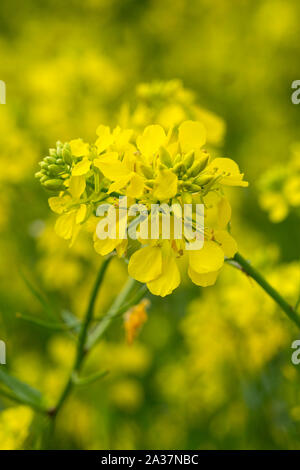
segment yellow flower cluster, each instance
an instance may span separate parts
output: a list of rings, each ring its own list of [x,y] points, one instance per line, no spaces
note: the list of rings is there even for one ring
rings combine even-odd
[[[186,88],[181,81],[177,79],[167,81],[155,81],[148,83],[140,83],[136,89],[136,104],[131,111],[128,103],[123,105],[120,112],[119,119],[123,126],[128,126],[140,130],[154,122],[166,128],[178,125],[184,121],[189,119],[203,122],[206,129],[207,135],[207,143],[215,146],[221,144],[223,140],[226,128],[224,120],[212,112],[200,106],[196,102],[196,97],[192,90]]]
[[[202,123],[197,121],[185,121],[177,128],[172,128],[166,133],[161,125],[148,125],[142,133],[134,137],[132,130],[118,127],[111,131],[109,127],[100,125],[97,130],[98,138],[92,146],[81,139],[73,140],[65,144],[57,143],[57,150],[50,150],[50,154],[41,163],[41,171],[36,175],[47,189],[58,192],[58,196],[50,197],[49,204],[52,210],[60,215],[56,222],[56,233],[73,244],[82,226],[94,232],[94,247],[97,253],[104,256],[115,251],[119,255],[129,258],[128,272],[136,280],[145,283],[153,294],[163,296],[170,294],[180,284],[180,275],[177,260],[185,255],[188,259],[188,275],[195,284],[205,286],[214,284],[226,257],[233,257],[237,250],[236,242],[227,230],[231,215],[231,209],[224,193],[224,186],[247,186],[237,165],[233,160],[226,158],[211,159],[210,155],[203,147],[206,142],[206,130]],[[96,233],[96,226],[100,219],[95,216],[97,207],[103,202],[112,204],[119,210],[121,196],[126,196],[131,204],[136,203],[142,204],[150,210],[152,204],[175,203],[181,207],[185,204],[203,204],[205,209],[204,219],[205,223],[203,236],[204,244],[201,249],[187,250],[184,236],[179,240],[171,230],[170,238],[166,240],[159,235],[156,239],[140,239],[133,241],[123,236],[120,226],[120,216],[116,222],[116,238],[99,239]],[[173,212],[171,219],[177,217]],[[147,222],[151,223],[150,215]]]
[[[285,219],[289,213],[291,209],[299,208],[300,204],[300,144],[298,143],[293,145],[292,156],[288,162],[283,165],[275,166],[267,171],[261,178],[259,185],[260,193],[259,202],[262,208],[268,212],[270,220],[275,223],[279,223]]]

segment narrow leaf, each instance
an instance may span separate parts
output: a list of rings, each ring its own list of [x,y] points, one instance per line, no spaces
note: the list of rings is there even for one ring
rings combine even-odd
[[[86,377],[79,377],[78,375],[74,375],[73,378],[73,383],[78,386],[81,386],[90,384],[96,381],[105,377],[108,373],[108,372],[106,369],[105,371],[101,371],[90,375]]]
[[[48,322],[42,319],[33,316],[17,313],[16,317],[22,320],[23,320],[41,327],[53,330],[58,331],[70,330],[75,328],[80,324],[79,320],[76,320],[76,323],[71,324],[62,323]]]
[[[0,371],[0,380],[13,394],[20,402],[27,404],[35,408],[39,409],[43,409],[43,402],[41,393],[27,384],[14,377],[7,373],[1,368]]]

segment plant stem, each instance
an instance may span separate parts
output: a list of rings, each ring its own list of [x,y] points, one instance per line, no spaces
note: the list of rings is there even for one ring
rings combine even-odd
[[[293,322],[300,328],[300,318],[297,314],[295,310],[266,280],[256,269],[252,267],[250,263],[238,253],[234,256],[233,260],[238,263],[243,272],[244,272],[256,281],[264,290],[280,307]],[[235,265],[228,260],[229,263],[234,266]]]
[[[125,302],[134,291],[139,283],[133,279],[129,279],[120,293],[115,300],[105,316],[100,321],[93,331],[88,336],[88,330],[92,320],[96,298],[111,257],[109,258],[102,264],[94,285],[89,302],[85,317],[79,334],[75,361],[68,380],[61,394],[55,407],[49,410],[48,413],[50,416],[55,418],[71,391],[75,383],[83,361],[88,351],[95,345],[111,323],[112,319],[119,315],[136,303],[145,295],[145,289],[144,285],[129,302]]]
[[[86,345],[87,350],[90,350],[99,340],[110,324],[113,319],[114,318],[122,313],[122,306],[129,297],[134,291],[139,283],[135,280],[130,277],[122,290],[109,309],[107,313],[101,320],[99,323],[89,335],[87,340]],[[126,310],[131,306],[139,302],[144,295],[145,295],[146,287],[142,287],[138,293],[133,297],[132,301],[126,303]]]
[[[94,285],[92,290],[87,309],[80,331],[78,339],[75,361],[71,372],[68,380],[61,394],[55,407],[49,410],[49,415],[55,417],[61,408],[65,400],[69,394],[73,386],[73,378],[75,374],[79,372],[85,353],[84,348],[88,330],[90,324],[93,316],[94,309],[95,303],[99,289],[102,283],[104,276],[109,264],[111,257],[108,257],[102,264],[99,271]]]

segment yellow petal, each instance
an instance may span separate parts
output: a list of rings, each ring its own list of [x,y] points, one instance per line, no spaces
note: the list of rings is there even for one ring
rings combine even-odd
[[[248,186],[248,182],[243,181],[243,175],[240,171],[238,166],[236,162],[231,159],[227,158],[216,158],[208,165],[207,170],[209,172],[214,172],[214,174],[219,176],[224,175],[219,181],[222,184],[230,186],[240,186],[244,187]]]
[[[151,156],[158,151],[158,150],[166,141],[166,135],[164,130],[161,126],[157,125],[151,125],[146,127],[142,135],[137,138],[137,146],[143,155],[147,156]]]
[[[182,152],[186,153],[192,150],[197,150],[205,144],[206,140],[206,131],[204,126],[202,123],[195,121],[186,121],[180,124],[178,137]]]
[[[111,184],[108,190],[108,193],[117,192],[124,188],[131,178],[131,174],[128,174],[123,177],[119,179],[115,182]]]
[[[134,173],[131,178],[130,183],[126,191],[127,196],[135,198],[139,198],[143,193],[144,189],[144,179],[139,175],[135,173]]]
[[[205,287],[210,286],[215,284],[217,278],[220,271],[215,271],[203,274],[198,273],[196,272],[189,266],[188,270],[188,274],[193,283],[199,286]]]
[[[84,176],[83,175],[81,176],[71,176],[70,180],[69,181],[69,190],[73,198],[79,198],[84,191],[86,186],[86,181]]]
[[[164,200],[169,199],[175,196],[177,192],[177,181],[178,183],[177,175],[170,170],[171,169],[167,169],[161,171],[156,179],[153,193],[154,197],[160,201]]]
[[[216,241],[220,244],[225,256],[229,258],[231,258],[237,253],[238,249],[237,244],[233,237],[225,230],[216,230],[214,233],[214,237]]]
[[[123,240],[107,238],[103,240],[96,238],[95,242],[94,243],[94,248],[96,252],[103,256],[104,256],[110,253],[115,250],[115,249],[122,241]]]
[[[105,150],[111,145],[112,145],[114,141],[114,137],[112,133],[111,134],[109,126],[99,125],[96,131],[97,135],[99,136],[95,144],[97,147],[99,153],[103,152]]]
[[[133,133],[133,129],[126,129],[122,130],[118,127],[114,129],[113,133],[115,140],[115,148],[119,151],[121,152],[126,149],[131,138]]]
[[[160,247],[145,247],[137,251],[131,256],[128,267],[128,271],[130,276],[137,280],[141,282],[148,282],[156,278],[161,274],[162,270],[162,255]]]
[[[84,143],[82,139],[78,138],[80,139],[75,139],[70,141],[69,143],[71,148],[72,155],[76,157],[78,157],[85,156],[89,154],[89,145],[88,143]]]
[[[223,197],[219,202],[217,208],[218,206],[218,225],[220,229],[226,228],[231,218],[231,207],[227,199]]]
[[[94,161],[94,165],[98,168],[99,168],[106,178],[110,179],[112,181],[117,181],[117,180],[126,176],[130,174],[130,172],[125,164],[119,160],[114,159],[116,158],[111,159],[107,158],[109,159],[95,159]]]
[[[75,222],[76,220],[76,224],[79,224],[84,221],[85,218],[87,213],[87,206],[85,204],[81,204],[78,210],[77,209],[76,217]]]
[[[224,262],[224,254],[221,248],[215,243],[211,241],[205,241],[202,250],[189,251],[189,264],[192,270],[196,272],[201,274],[208,273],[212,271],[216,271],[220,269]]]
[[[62,215],[56,220],[55,227],[55,232],[61,237],[65,239],[70,239],[72,236],[73,231],[75,223],[75,215],[76,211],[73,211],[66,214]]]
[[[62,214],[65,208],[66,202],[64,198],[62,197],[52,197],[48,199],[48,203],[52,211],[58,214]]]
[[[91,162],[88,158],[85,158],[79,162],[73,167],[72,171],[72,175],[74,176],[78,176],[85,175],[90,170]]]
[[[173,290],[177,288],[180,283],[180,273],[175,259],[172,253],[171,253],[163,257],[162,272],[160,276],[156,279],[147,283],[147,287],[152,294],[161,296],[163,297],[172,293]]]

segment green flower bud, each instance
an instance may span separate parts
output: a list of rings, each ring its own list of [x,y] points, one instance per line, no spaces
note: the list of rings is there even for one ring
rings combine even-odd
[[[59,166],[54,164],[52,164],[48,166],[48,170],[50,174],[54,176],[59,174],[62,170],[63,169]]]
[[[177,163],[173,168],[173,171],[177,174],[182,173],[180,172],[184,172],[186,171],[185,164],[184,166],[183,162],[181,162]]]
[[[201,188],[201,186],[188,182],[184,182],[183,185],[184,189],[191,191],[199,191]]]
[[[175,165],[180,162],[182,161],[182,156],[181,154],[177,154],[174,160],[173,164]]]
[[[43,187],[44,185],[47,189],[55,191],[59,191],[63,189],[65,189],[65,187],[62,180],[60,179],[51,179],[44,182],[43,183]]]
[[[187,154],[183,160],[183,162],[186,168],[189,169],[192,165],[194,161],[194,157],[195,157],[194,151],[191,151],[191,152]]]
[[[48,164],[46,162],[42,161],[38,163],[40,164],[39,165],[42,169],[46,169],[48,166]]]
[[[43,177],[44,176],[42,172],[36,172],[34,176],[34,177],[39,179]]]
[[[160,158],[161,162],[167,167],[170,168],[174,165],[173,164],[171,157],[169,153],[164,147],[160,147]]]
[[[56,149],[52,148],[50,149],[49,150],[49,155],[55,157],[56,157]]]
[[[47,181],[48,180],[48,176],[47,175],[43,175],[40,180],[40,183],[43,183]]]
[[[44,158],[44,161],[48,164],[52,164],[56,163],[56,158],[48,156]]]
[[[62,158],[58,158],[56,162],[57,165],[63,165],[64,163],[63,159]]]
[[[57,146],[56,153],[58,157],[62,157],[63,144],[59,141],[57,141],[56,146]]]
[[[189,168],[188,175],[191,176],[197,176],[200,172],[204,170],[205,166],[206,167],[209,160],[209,155],[202,157],[194,163],[190,169]]]
[[[62,154],[62,156],[65,162],[66,163],[70,165],[72,164],[72,159],[71,148],[69,144],[67,143],[65,143],[63,147]]]
[[[212,175],[203,175],[205,174],[198,176],[194,181],[194,183],[199,185],[202,186],[207,184],[212,181],[213,178],[214,180],[214,176]]]
[[[145,177],[150,179],[153,178],[153,173],[152,168],[143,164],[141,164],[140,168],[143,173]]]

